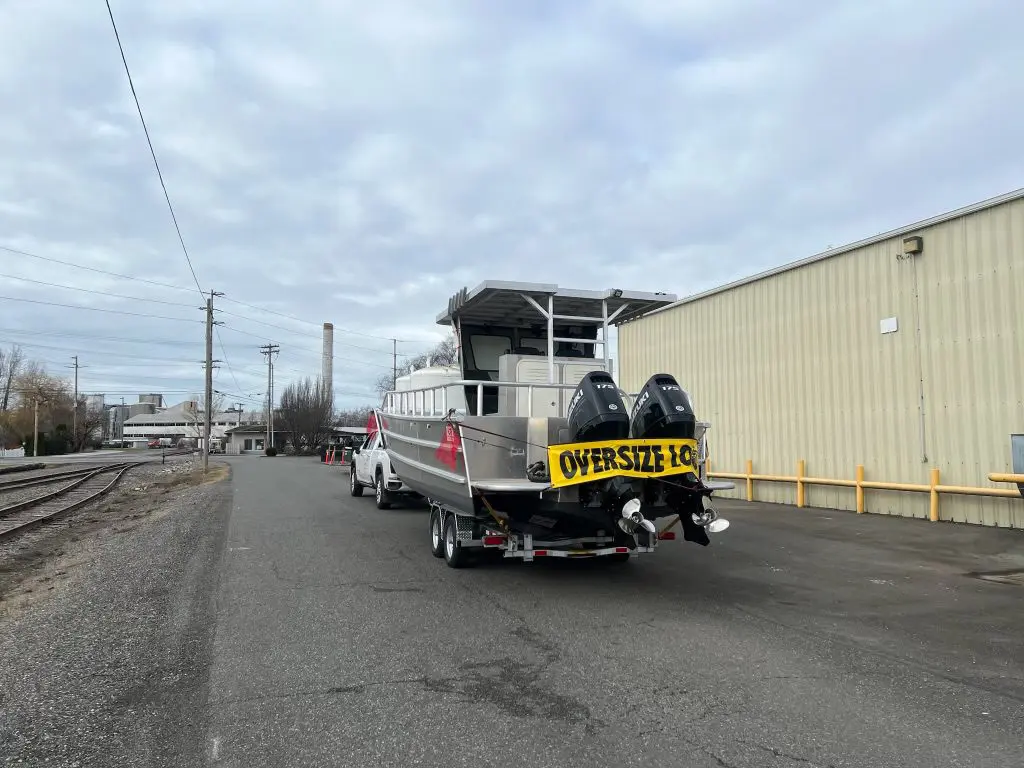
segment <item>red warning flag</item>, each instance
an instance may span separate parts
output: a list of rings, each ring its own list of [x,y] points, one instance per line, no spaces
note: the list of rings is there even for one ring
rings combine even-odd
[[[373,436],[378,430],[375,412],[371,411],[368,418],[367,426],[367,430],[368,436]]]
[[[454,470],[456,469],[458,451],[461,446],[461,438],[457,429],[452,423],[446,423],[445,430],[443,438],[435,452],[436,458]]]

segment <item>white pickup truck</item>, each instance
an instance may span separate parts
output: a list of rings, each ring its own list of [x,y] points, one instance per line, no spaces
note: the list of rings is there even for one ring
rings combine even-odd
[[[401,480],[392,468],[382,433],[377,431],[368,435],[361,445],[355,448],[352,456],[350,482],[351,496],[358,497],[362,495],[365,487],[375,488],[376,498],[376,506],[380,509],[388,509],[396,495],[416,495]]]

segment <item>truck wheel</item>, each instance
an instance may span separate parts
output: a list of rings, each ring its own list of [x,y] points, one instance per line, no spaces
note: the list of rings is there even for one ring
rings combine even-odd
[[[445,520],[444,529],[444,558],[448,566],[454,568],[461,568],[469,565],[469,552],[459,545],[457,533],[457,518],[455,514],[449,514]]]
[[[353,497],[360,497],[363,493],[363,487],[359,482],[357,478],[354,465],[350,473],[350,492]]]
[[[391,507],[390,495],[386,489],[383,473],[378,472],[376,478],[376,505],[378,509],[387,509]]]
[[[444,557],[444,544],[440,513],[436,510],[432,510],[430,516],[431,551],[433,556],[439,558]]]

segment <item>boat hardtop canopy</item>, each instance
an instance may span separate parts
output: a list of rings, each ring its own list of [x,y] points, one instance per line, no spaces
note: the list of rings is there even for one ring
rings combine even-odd
[[[676,295],[662,292],[625,291],[621,289],[589,290],[561,288],[557,284],[510,281],[484,281],[471,290],[464,288],[450,298],[447,309],[438,314],[436,321],[439,325],[452,326],[457,319],[460,324],[487,326],[518,326],[527,321],[553,313],[555,320],[571,322],[575,325],[618,325],[676,301]]]

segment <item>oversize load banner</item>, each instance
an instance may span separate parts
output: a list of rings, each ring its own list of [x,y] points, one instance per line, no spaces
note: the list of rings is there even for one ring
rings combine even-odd
[[[548,461],[552,487],[559,487],[605,479],[617,476],[640,478],[658,477],[689,472],[697,474],[697,441],[692,439],[637,439],[585,443],[552,445],[548,447]]]

